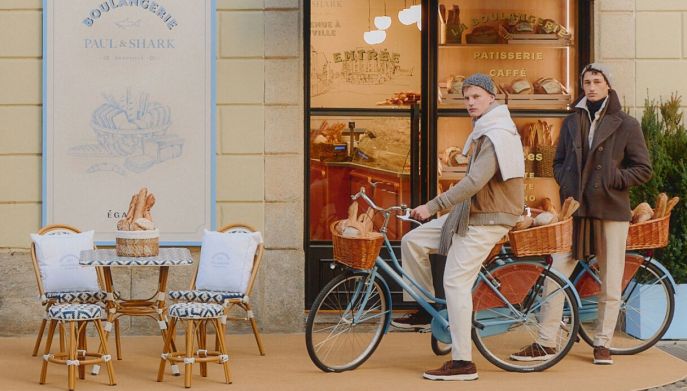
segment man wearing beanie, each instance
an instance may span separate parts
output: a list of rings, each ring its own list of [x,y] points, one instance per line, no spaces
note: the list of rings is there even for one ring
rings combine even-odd
[[[474,74],[465,79],[462,87],[467,110],[473,121],[473,128],[463,149],[463,155],[470,156],[466,176],[454,186],[427,203],[412,210],[410,215],[419,220],[425,220],[439,211],[446,210],[450,212],[411,231],[403,237],[401,247],[404,272],[432,293],[433,288],[429,258],[430,253],[438,253],[447,256],[443,282],[446,296],[452,342],[452,360],[447,362],[440,369],[426,371],[423,376],[431,380],[473,380],[478,378],[471,352],[472,303],[471,291],[482,263],[496,243],[514,226],[523,209],[524,191],[524,160],[521,141],[507,107],[495,102],[495,89],[491,78],[483,74]],[[401,328],[417,328],[419,314],[407,318],[394,320],[391,325]],[[421,322],[430,323],[427,318]]]
[[[598,325],[594,339],[593,364],[613,364],[610,347],[619,313],[625,258],[625,250],[631,212],[629,197],[629,188],[644,183],[650,179],[652,171],[647,148],[638,121],[623,112],[617,93],[612,88],[612,77],[608,68],[602,64],[594,63],[585,66],[581,74],[581,80],[584,96],[575,107],[575,112],[564,119],[554,161],[554,176],[560,187],[560,199],[572,197],[581,203],[573,218],[573,252],[553,255],[553,267],[568,276],[573,272],[578,260],[593,254],[597,258],[602,280],[598,306]],[[563,309],[562,301],[552,301],[542,308],[542,325],[537,342],[512,355],[511,359],[528,361],[537,360],[546,361],[555,352],[554,343],[559,328],[556,319],[560,319]]]

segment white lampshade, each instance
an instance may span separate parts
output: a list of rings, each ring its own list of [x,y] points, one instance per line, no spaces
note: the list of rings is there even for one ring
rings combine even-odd
[[[371,30],[373,31],[364,32],[364,41],[368,44],[372,45],[381,43],[385,40],[386,36],[386,32],[382,30]]]
[[[416,22],[416,21],[413,17],[413,15],[409,8],[408,9],[404,9],[400,10],[398,14],[398,18],[401,23],[405,25],[409,25]]]
[[[414,18],[413,19],[411,23],[415,22],[419,22],[421,19],[421,5],[412,5],[409,9],[410,17]]]
[[[389,28],[392,22],[391,18],[388,16],[378,16],[374,18],[374,24],[377,29],[381,30],[385,30]]]
[[[421,31],[422,29],[422,24],[421,20],[419,20],[416,22],[417,28]]]

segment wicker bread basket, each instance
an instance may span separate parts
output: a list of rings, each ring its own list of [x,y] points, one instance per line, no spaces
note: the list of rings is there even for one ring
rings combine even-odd
[[[665,247],[668,243],[670,214],[657,219],[651,220],[636,224],[631,224],[629,228],[626,246],[626,250],[652,249]]]
[[[519,257],[524,256],[545,255],[562,252],[567,252],[571,251],[572,245],[572,217],[560,222],[517,231],[511,231],[508,233],[512,252]]]
[[[333,243],[333,253],[335,261],[355,269],[369,269],[373,267],[376,259],[379,254],[383,241],[383,234],[376,232],[371,232],[361,237],[345,237],[340,234],[336,227],[341,220],[332,223],[330,227]]]
[[[136,257],[146,257],[157,256],[159,253],[159,229],[154,230],[134,231],[115,231],[116,247],[117,256]]]

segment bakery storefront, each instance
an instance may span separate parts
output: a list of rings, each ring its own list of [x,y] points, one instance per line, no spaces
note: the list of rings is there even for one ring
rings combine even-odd
[[[305,158],[306,188],[306,307],[310,306],[321,287],[340,270],[333,264],[330,225],[335,221],[347,218],[351,195],[363,187],[378,205],[419,205],[448,189],[463,177],[466,166],[459,153],[471,129],[471,122],[464,105],[461,88],[463,78],[478,71],[490,75],[499,89],[496,100],[508,105],[522,138],[525,151],[526,185],[525,204],[535,206],[546,196],[558,203],[558,189],[552,175],[552,160],[562,122],[580,93],[578,70],[590,60],[592,8],[589,0],[312,0],[305,2],[305,90],[306,149]],[[410,226],[397,220],[389,225],[389,238],[397,244]]]

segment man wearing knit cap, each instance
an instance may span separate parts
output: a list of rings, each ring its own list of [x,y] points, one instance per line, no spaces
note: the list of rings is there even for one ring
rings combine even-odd
[[[573,252],[553,255],[553,267],[570,276],[579,260],[594,254],[597,259],[602,281],[600,294],[598,298],[598,322],[593,344],[593,364],[613,364],[610,347],[618,318],[621,299],[625,257],[625,249],[631,212],[628,188],[648,182],[652,174],[648,152],[639,123],[623,111],[616,91],[612,89],[613,80],[609,69],[602,64],[592,63],[584,67],[580,77],[584,95],[575,107],[575,112],[566,117],[562,126],[554,162],[554,176],[560,187],[561,201],[568,197],[572,197],[581,203],[573,218]],[[555,341],[559,328],[556,319],[560,319],[563,309],[563,302],[553,300],[542,307],[542,325],[537,342],[511,355],[511,359],[524,361],[547,360],[555,354]]]
[[[433,293],[433,288],[429,258],[430,252],[447,256],[443,282],[446,296],[452,342],[452,360],[446,362],[441,368],[426,371],[422,376],[431,380],[473,380],[478,378],[476,367],[472,361],[471,343],[472,309],[471,291],[482,263],[495,245],[515,224],[523,209],[524,193],[524,159],[520,137],[507,107],[496,102],[494,85],[490,77],[483,74],[474,74],[465,79],[462,88],[467,110],[473,121],[473,129],[464,146],[463,155],[470,157],[466,176],[454,186],[427,203],[412,210],[410,215],[419,220],[425,220],[440,211],[446,210],[450,212],[411,231],[403,237],[401,246],[403,267],[406,273],[426,289]],[[393,320],[392,325],[401,328],[416,328],[420,324],[429,328],[429,319],[419,319],[422,315],[418,313],[404,319]]]

